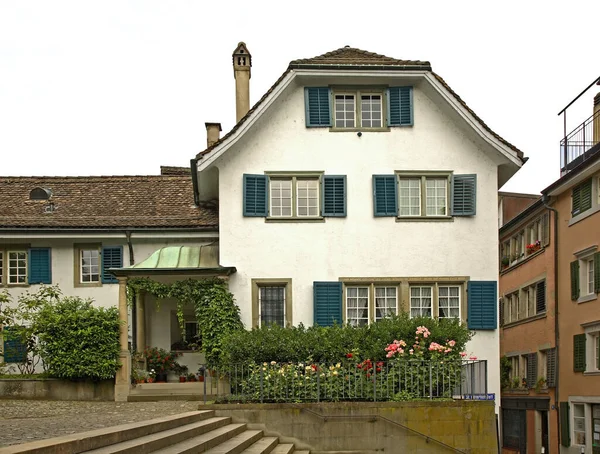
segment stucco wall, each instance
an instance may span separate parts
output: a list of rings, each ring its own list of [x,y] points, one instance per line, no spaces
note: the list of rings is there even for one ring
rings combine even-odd
[[[302,86],[296,85],[287,90],[241,140],[216,161],[219,171],[220,213],[220,252],[222,266],[237,266],[238,272],[231,277],[230,287],[237,299],[245,326],[251,326],[251,278],[292,278],[293,324],[313,324],[313,281],[337,280],[341,277],[467,276],[473,280],[498,280],[497,195],[497,168],[495,163],[470,140],[418,86],[414,88],[414,127],[393,128],[388,132],[364,132],[360,138],[356,132],[331,132],[326,128],[306,128],[304,120],[304,94]],[[264,218],[242,217],[242,174],[281,171],[323,171],[327,174],[347,174],[347,218],[327,218],[323,223],[266,223]],[[377,218],[373,216],[372,174],[391,174],[396,170],[449,170],[458,174],[477,173],[477,215],[472,218],[454,218],[452,222],[395,222],[394,217]],[[467,348],[477,357],[488,360],[490,391],[499,395],[499,348],[498,331],[479,331]]]
[[[487,402],[443,402],[430,401],[424,402],[349,403],[287,404],[210,405],[202,408],[215,409],[218,416],[231,416],[235,422],[245,422],[252,428],[263,429],[268,436],[278,436],[282,442],[294,442],[297,449],[309,449],[313,452],[388,452],[393,453],[408,452],[417,454],[446,453],[451,449],[425,437],[428,437],[465,452],[473,454],[486,454],[498,452],[494,406]],[[420,433],[411,432],[408,428]]]

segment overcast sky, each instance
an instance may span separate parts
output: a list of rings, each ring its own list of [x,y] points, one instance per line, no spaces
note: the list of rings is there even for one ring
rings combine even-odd
[[[158,174],[160,165],[189,166],[189,160],[206,146],[205,122],[222,122],[224,134],[235,122],[234,80],[230,55],[239,41],[245,41],[252,55],[251,104],[255,103],[294,59],[310,57],[348,45],[402,59],[429,60],[435,70],[493,130],[522,150],[531,159],[503,190],[537,193],[559,176],[559,143],[564,127],[558,112],[600,74],[599,37],[600,1],[433,1],[276,1],[116,1],[0,0],[0,175],[93,175]],[[592,98],[600,89],[594,86],[568,113],[568,127],[573,128],[592,113]]]

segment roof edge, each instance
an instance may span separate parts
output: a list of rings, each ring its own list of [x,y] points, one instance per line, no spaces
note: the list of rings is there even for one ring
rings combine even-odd
[[[501,226],[499,230],[499,234],[502,234],[509,230],[516,225],[527,218],[531,214],[539,209],[544,206],[542,197],[540,196],[538,200],[531,205],[526,208],[509,221],[502,226]]]

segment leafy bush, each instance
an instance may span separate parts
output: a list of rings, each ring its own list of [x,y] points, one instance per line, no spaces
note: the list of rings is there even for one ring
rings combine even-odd
[[[274,325],[266,326],[250,331],[236,331],[225,336],[222,342],[222,353],[221,364],[274,362],[281,363],[311,361],[332,364],[336,363],[345,357],[347,353],[353,352],[361,357],[377,361],[386,359],[386,347],[395,339],[413,340],[418,326],[426,326],[430,332],[426,346],[433,342],[444,344],[451,339],[455,341],[455,350],[462,351],[472,334],[464,324],[452,319],[443,319],[439,320],[423,317],[411,319],[405,312],[397,316],[385,319],[364,327],[352,327],[348,325],[328,327],[313,326],[308,328],[303,326],[284,328]]]
[[[120,325],[118,311],[116,307],[104,308],[94,307],[91,301],[75,297],[63,297],[54,302],[42,301],[40,309],[32,321],[32,326],[39,340],[39,353],[50,375],[60,378],[71,379],[109,379],[114,377],[119,366],[119,337]]]

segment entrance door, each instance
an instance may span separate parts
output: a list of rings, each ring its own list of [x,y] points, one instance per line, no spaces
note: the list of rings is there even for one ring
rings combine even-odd
[[[548,427],[549,423],[548,418],[548,411],[540,411],[541,415],[541,439],[542,447],[544,448],[544,452],[547,454],[549,453],[549,440]]]

